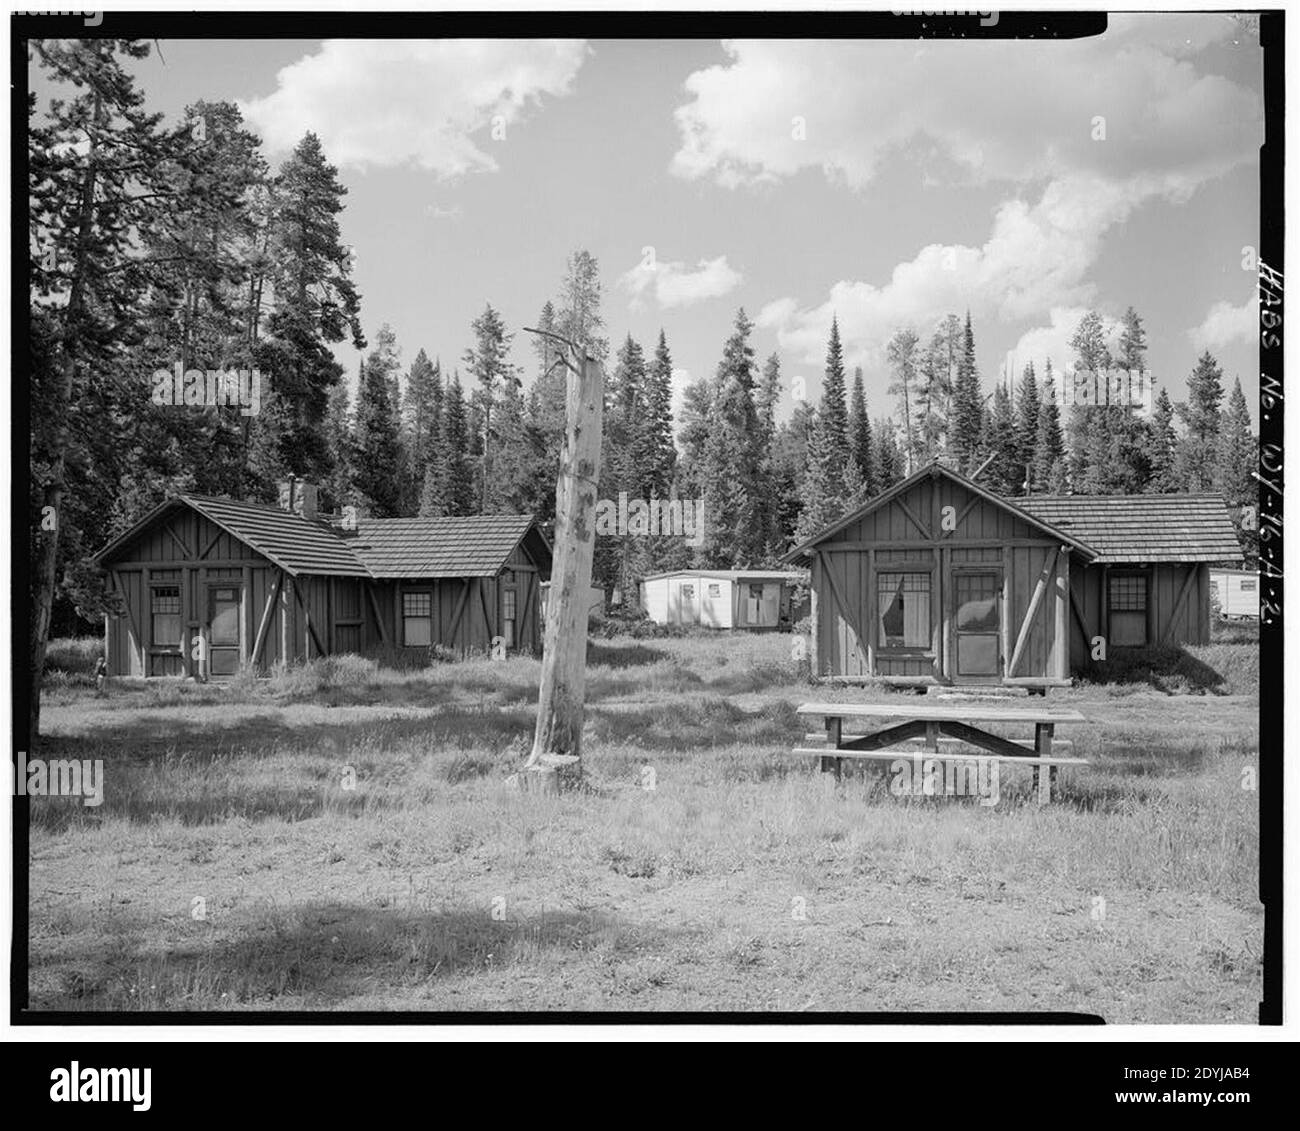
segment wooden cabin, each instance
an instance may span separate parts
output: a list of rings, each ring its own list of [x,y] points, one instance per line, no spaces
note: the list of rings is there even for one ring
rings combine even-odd
[[[248,665],[263,673],[276,663],[372,649],[445,647],[462,654],[489,650],[497,640],[508,650],[542,650],[539,584],[550,575],[551,548],[532,517],[507,515],[343,521],[339,516],[316,517],[310,485],[294,484],[281,491],[282,507],[186,494],[167,500],[95,555],[125,607],[124,615],[106,618],[106,655],[110,675],[225,677]]]
[[[947,467],[934,462],[790,551],[785,560],[812,566],[811,670],[819,678],[847,682],[881,681],[905,685],[1003,684],[1039,690],[1069,684],[1072,672],[1089,664],[1101,640],[1106,649],[1208,643],[1210,630],[1209,563],[1240,561],[1241,551],[1227,508],[1218,495],[1067,496],[1004,499]]]

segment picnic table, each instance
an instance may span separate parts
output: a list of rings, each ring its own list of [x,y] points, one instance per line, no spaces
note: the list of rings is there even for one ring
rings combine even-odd
[[[940,746],[987,753],[953,753],[946,757],[979,762],[995,759],[1000,766],[1008,764],[1031,766],[1039,804],[1049,802],[1058,765],[1088,765],[1087,759],[1059,756],[1054,750],[1073,745],[1066,740],[1053,745],[1056,725],[1085,722],[1085,717],[1075,710],[982,704],[960,705],[927,705],[920,701],[906,703],[807,703],[796,709],[800,716],[822,716],[825,727],[824,745],[797,747],[794,753],[820,756],[822,772],[841,777],[843,758],[896,761],[899,747],[922,748],[938,759]],[[1033,744],[995,734],[978,724],[1017,723],[1033,726]],[[846,720],[900,720],[866,733],[850,735],[843,733]],[[816,740],[822,736],[810,733],[804,741]]]

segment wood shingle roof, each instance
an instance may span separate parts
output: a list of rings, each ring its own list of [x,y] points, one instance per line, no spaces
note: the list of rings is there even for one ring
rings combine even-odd
[[[107,564],[142,532],[181,506],[189,506],[291,575],[329,575],[368,578],[402,578],[427,579],[496,576],[522,541],[544,576],[549,574],[552,548],[529,515],[494,515],[445,518],[360,519],[356,531],[344,531],[335,517],[312,520],[278,507],[223,498],[186,494],[167,500],[111,541],[95,555],[97,561]]]
[[[364,519],[359,521],[356,535],[346,542],[375,578],[417,577],[424,578],[494,576],[505,566],[514,550],[534,526],[532,517],[524,515],[479,515],[463,517]]]
[[[1207,562],[1241,560],[1242,550],[1223,498],[1212,494],[1153,494],[1129,496],[1030,496],[1013,500],[1021,509],[1098,551],[1098,563]]]

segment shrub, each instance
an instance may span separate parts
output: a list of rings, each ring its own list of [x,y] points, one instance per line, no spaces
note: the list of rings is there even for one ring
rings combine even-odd
[[[82,637],[57,639],[49,641],[46,652],[46,671],[57,671],[69,674],[93,674],[97,662],[104,653],[104,642],[102,637]]]

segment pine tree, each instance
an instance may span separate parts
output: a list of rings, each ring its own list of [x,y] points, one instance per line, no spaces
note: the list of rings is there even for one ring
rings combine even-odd
[[[132,75],[133,62],[148,55],[148,45],[117,39],[32,40],[30,54],[59,93],[44,121],[33,124],[28,136],[31,272],[30,391],[41,411],[32,414],[29,514],[31,576],[28,665],[31,683],[25,687],[31,742],[37,742],[47,639],[54,614],[60,564],[66,577],[93,547],[80,545],[80,531],[93,523],[94,510],[107,511],[95,478],[102,474],[91,456],[98,432],[105,439],[101,401],[123,401],[109,376],[131,372],[125,360],[135,342],[142,297],[150,284],[149,267],[132,254],[140,232],[154,218],[149,203],[168,190],[156,177],[164,158],[177,148],[177,137],[159,132],[159,115],[146,114]],[[144,416],[149,388],[136,379],[134,406],[122,402],[121,409]]]
[[[876,450],[873,475],[877,486],[877,493],[886,491],[904,478],[902,454],[898,445],[893,423],[886,419],[879,419],[875,422],[873,430],[876,442]]]
[[[323,483],[321,504],[324,509],[338,510],[342,507],[353,503],[353,478],[356,462],[348,385],[340,381],[331,392],[325,423],[326,442],[330,471]]]
[[[600,498],[616,500],[623,491],[631,498],[640,498],[640,478],[636,457],[643,417],[641,409],[645,392],[646,368],[642,347],[628,334],[618,352],[614,369],[606,385],[600,480]],[[633,543],[626,531],[598,537],[594,552],[593,576],[601,587],[618,589],[626,604],[633,590],[631,574]]]
[[[1156,398],[1151,427],[1150,476],[1145,490],[1152,493],[1173,493],[1180,490],[1175,471],[1178,438],[1173,424],[1174,408],[1166,388],[1162,388]]]
[[[480,438],[482,456],[479,485],[480,510],[486,514],[493,475],[493,429],[492,412],[498,391],[506,388],[517,389],[520,383],[516,368],[508,359],[513,335],[506,332],[505,325],[500,315],[489,303],[482,314],[471,324],[475,344],[465,352],[463,360],[468,372],[479,383],[472,400],[478,410],[479,428],[475,430]]]
[[[1032,360],[1025,367],[1016,403],[1015,429],[1018,442],[1017,463],[1016,494],[1031,493],[1038,488],[1033,475],[1038,434],[1038,424],[1041,408],[1041,399]]]
[[[1020,466],[1021,451],[1012,401],[1004,383],[999,382],[994,393],[986,440],[987,457],[992,458],[982,480],[996,493],[1005,496],[1016,495],[1023,478],[1023,470]]]
[[[917,350],[918,336],[909,327],[896,332],[887,346],[887,357],[894,379],[887,392],[899,396],[900,412],[904,438],[904,454],[907,472],[913,471],[925,443],[919,444],[913,427],[913,414],[912,395],[917,382]]]
[[[1259,455],[1258,441],[1253,434],[1249,410],[1239,379],[1236,379],[1220,424],[1216,476],[1216,489],[1223,495],[1230,506],[1237,507],[1253,503],[1258,493],[1253,473],[1257,470]]]
[[[274,186],[275,209],[270,236],[270,274],[274,304],[265,336],[258,341],[256,354],[261,370],[268,374],[289,415],[288,430],[278,445],[291,472],[316,479],[326,467],[321,427],[330,390],[342,377],[342,368],[335,359],[330,346],[349,337],[358,350],[366,345],[359,321],[360,298],[351,279],[349,253],[341,241],[338,218],[347,190],[338,179],[337,169],[327,161],[318,137],[308,132],[282,166]]]
[[[435,457],[427,468],[420,512],[421,516],[462,516],[475,513],[476,503],[469,451],[469,432],[465,399],[458,371],[454,371],[444,393],[440,438]]]
[[[1177,414],[1185,429],[1178,446],[1177,477],[1184,491],[1202,492],[1214,490],[1220,427],[1220,408],[1223,398],[1222,372],[1217,361],[1207,350],[1202,354],[1188,380],[1188,400],[1177,406]]]
[[[402,472],[404,461],[401,447],[398,415],[392,400],[391,375],[400,367],[395,336],[387,323],[378,332],[375,347],[365,361],[358,396],[356,415],[356,458],[353,482],[372,515],[379,518],[397,517],[402,514]]]
[[[764,529],[760,515],[766,503],[762,496],[758,421],[754,403],[754,352],[749,340],[753,326],[742,307],[737,314],[732,335],[727,340],[715,379],[703,453],[702,495],[705,501],[705,532],[699,560],[706,565],[742,567],[760,562],[764,552]]]
[[[860,367],[855,367],[848,422],[850,457],[862,482],[863,497],[870,498],[877,490],[874,473],[872,431],[866,405],[862,371]]]
[[[645,389],[641,411],[643,415],[637,450],[637,462],[642,490],[647,497],[666,498],[673,482],[676,460],[672,423],[672,361],[665,334],[661,328],[654,356],[645,374]]]
[[[439,434],[442,396],[440,365],[431,362],[424,350],[420,348],[408,372],[404,420],[404,445],[408,458],[408,477],[404,492],[403,508],[406,513],[413,513],[418,507],[428,465],[433,455]]]
[[[1066,485],[1066,466],[1064,454],[1064,445],[1051,362],[1048,358],[1046,367],[1035,436],[1033,473],[1032,474],[1033,488],[1036,493],[1060,494],[1064,492]]]
[[[572,253],[567,262],[558,306],[555,311],[554,323],[556,332],[572,341],[585,343],[588,355],[603,362],[608,357],[608,340],[604,335],[605,323],[600,308],[602,294],[597,260],[584,249]]]
[[[1252,434],[1249,410],[1239,379],[1236,379],[1221,421],[1217,456],[1216,487],[1232,510],[1237,531],[1248,561],[1257,561],[1259,545],[1258,502],[1258,485],[1254,477],[1259,461],[1258,439]]]
[[[958,365],[952,400],[952,412],[950,424],[949,447],[959,469],[972,471],[980,455],[983,418],[983,401],[975,355],[975,347],[970,315],[967,310],[962,340],[962,350]]]
[[[850,459],[847,410],[842,349],[837,320],[833,318],[828,344],[822,396],[808,450],[809,463],[804,488],[803,504],[798,526],[798,536],[804,539],[843,515],[852,497],[857,478],[849,475]]]

